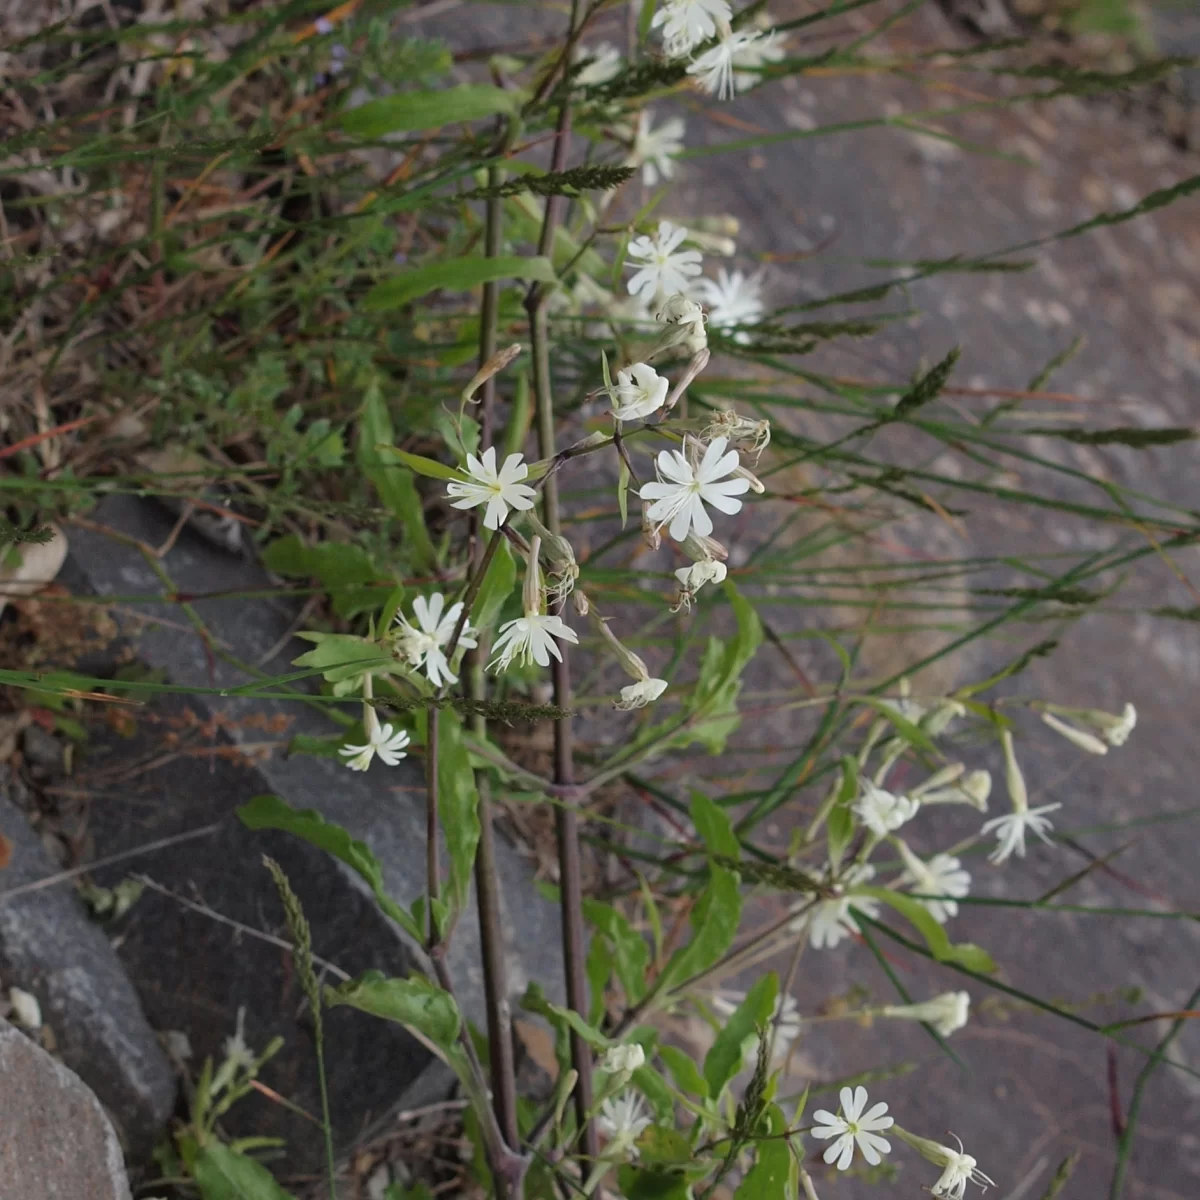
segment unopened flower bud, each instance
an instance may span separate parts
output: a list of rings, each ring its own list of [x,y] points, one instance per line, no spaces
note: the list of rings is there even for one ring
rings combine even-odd
[[[536,535],[531,538],[523,589],[523,604],[525,615],[540,614],[542,603],[542,592],[539,562],[541,543],[541,537]]]
[[[942,1037],[948,1037],[968,1023],[970,1002],[970,995],[964,991],[943,993],[925,1002],[902,1005],[888,1005],[879,1010],[880,1014],[887,1017],[921,1021],[932,1025]]]
[[[1014,752],[1012,733],[1006,729],[1001,732],[1001,743],[1005,760],[1005,768],[1006,784],[1013,811],[1019,813],[1028,810],[1028,795],[1026,785]]]
[[[571,593],[571,597],[574,608],[578,615],[586,617],[590,610],[590,605],[586,594],[581,591],[577,590]]]
[[[750,484],[751,489],[757,494],[764,494],[766,490],[765,485],[746,467],[739,465],[733,472],[734,476],[746,479]]]
[[[932,736],[938,736],[944,732],[953,720],[966,715],[967,709],[958,701],[947,698],[939,701],[936,707],[925,718],[922,722],[922,728]]]
[[[608,1049],[600,1064],[603,1070],[614,1075],[630,1075],[645,1064],[645,1054],[642,1046],[636,1043],[616,1045]]]

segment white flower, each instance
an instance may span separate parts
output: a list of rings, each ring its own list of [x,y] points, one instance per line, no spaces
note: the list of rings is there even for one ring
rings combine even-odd
[[[655,678],[648,678],[620,688],[620,699],[615,706],[621,710],[629,710],[641,708],[658,699],[666,689],[668,685],[666,680]]]
[[[602,1069],[611,1074],[621,1074],[628,1075],[643,1066],[645,1062],[645,1054],[642,1046],[636,1043],[616,1045],[608,1049],[601,1062]]]
[[[591,47],[580,47],[575,57],[579,60],[592,59],[587,65],[575,75],[575,83],[584,86],[593,86],[608,82],[620,72],[622,59],[620,51],[610,43],[604,42]]]
[[[933,1026],[942,1037],[948,1037],[968,1023],[970,1003],[970,995],[965,991],[942,993],[930,1000],[915,1004],[887,1006],[880,1010],[883,1015],[890,1018],[910,1019],[925,1022]]]
[[[555,642],[555,637],[577,645],[578,637],[559,616],[527,612],[524,616],[508,622],[501,628],[494,647],[495,655],[488,669],[507,670],[515,659],[525,666],[531,661],[542,667],[549,666],[550,655],[561,661],[561,654]]]
[[[760,83],[762,79],[759,69],[768,64],[781,61],[785,56],[784,42],[776,30],[765,30],[762,37],[747,44],[734,55],[734,83],[737,91],[746,91]]]
[[[702,42],[714,37],[721,25],[727,27],[732,15],[728,0],[667,0],[652,18],[652,29],[661,26],[665,50],[670,57],[676,57],[687,53]]]
[[[919,809],[921,802],[905,795],[898,796],[874,785],[870,781],[862,780],[863,793],[852,808],[870,831],[881,839],[913,818]]]
[[[507,519],[509,508],[525,512],[534,506],[535,490],[520,482],[528,476],[528,467],[519,453],[509,455],[501,468],[497,470],[495,447],[488,447],[480,458],[467,454],[467,472],[469,479],[465,481],[452,480],[447,483],[447,494],[452,497],[459,497],[452,506],[458,509],[470,509],[486,503],[487,507],[483,523],[485,529],[496,530]]]
[[[405,749],[410,743],[409,734],[403,730],[394,731],[391,723],[380,724],[373,708],[367,704],[364,708],[364,727],[367,737],[367,743],[360,745],[347,744],[339,749],[339,754],[347,758],[346,766],[353,771],[367,771],[376,754],[386,766],[394,766],[406,756]]]
[[[879,904],[873,897],[845,895],[850,889],[868,882],[875,877],[875,869],[867,863],[850,867],[843,875],[837,889],[841,894],[834,898],[823,900],[815,906],[807,916],[792,923],[789,927],[795,933],[808,919],[810,943],[813,949],[834,948],[844,937],[859,933],[859,927],[850,911],[852,906],[871,918],[878,916]]]
[[[640,295],[647,304],[658,294],[686,293],[691,286],[690,279],[700,274],[702,257],[698,251],[677,249],[689,234],[686,229],[663,219],[654,236],[642,235],[631,240],[627,252],[628,264],[640,267],[627,284],[630,295]]]
[[[1092,734],[1073,726],[1062,720],[1049,711],[1041,714],[1043,722],[1084,751],[1097,755],[1106,755],[1108,748],[1108,743]]]
[[[617,1096],[609,1098],[601,1106],[596,1122],[598,1129],[610,1140],[605,1152],[605,1157],[623,1157],[627,1152],[630,1158],[637,1158],[638,1154],[635,1141],[651,1123],[651,1118],[645,1113],[642,1097],[632,1090],[627,1090]]]
[[[669,387],[669,380],[661,375],[652,367],[642,362],[617,371],[617,384],[610,394],[614,418],[621,421],[627,421],[646,418],[661,408],[666,399]]]
[[[1014,852],[1020,857],[1025,857],[1025,833],[1027,828],[1048,844],[1052,844],[1046,833],[1054,826],[1043,814],[1060,809],[1062,804],[1056,803],[1033,809],[1024,808],[984,823],[980,832],[984,835],[995,832],[998,843],[997,848],[989,857],[989,861],[997,865],[1007,860]]]
[[[40,1005],[36,997],[30,993],[18,987],[10,987],[8,997],[11,1008],[11,1016],[14,1023],[34,1032],[40,1029],[43,1023]]]
[[[674,573],[682,588],[694,594],[707,583],[722,583],[728,574],[726,564],[716,560],[706,559],[689,566],[676,569]]]
[[[757,31],[742,30],[725,34],[719,42],[695,59],[687,68],[687,73],[695,78],[705,91],[721,100],[730,99],[735,93],[734,65],[736,60],[745,55],[748,49],[764,39],[764,35]]]
[[[900,839],[897,844],[906,867],[898,883],[912,885],[917,893],[935,897],[950,897],[946,899],[918,899],[940,925],[958,913],[956,899],[968,895],[971,877],[958,858],[942,853],[936,854],[928,863],[924,862]]]
[[[1109,744],[1115,747],[1123,746],[1136,725],[1137,717],[1135,706],[1131,703],[1126,703],[1120,718],[1111,718],[1111,723],[1097,722],[1104,725],[1104,731],[1102,735]],[[1097,718],[1108,718],[1110,714],[1096,713]]]
[[[842,1115],[835,1115],[825,1110],[817,1110],[814,1114],[815,1125],[810,1134],[815,1139],[837,1138],[824,1152],[823,1158],[826,1163],[836,1162],[837,1168],[844,1171],[850,1167],[856,1145],[869,1165],[875,1166],[881,1162],[881,1154],[890,1153],[890,1143],[876,1132],[892,1127],[894,1119],[885,1115],[889,1106],[881,1101],[864,1112],[868,1097],[866,1089],[860,1085],[852,1092],[849,1087],[842,1088],[839,1094]]]
[[[965,1152],[961,1141],[956,1137],[959,1147],[957,1151],[934,1141],[910,1133],[896,1125],[894,1133],[942,1170],[943,1174],[931,1190],[931,1194],[941,1200],[963,1200],[967,1182],[972,1182],[984,1190],[989,1186],[996,1186],[994,1181],[977,1169],[976,1160]]]
[[[950,786],[940,787],[934,786],[932,779],[916,793],[924,805],[943,803],[967,803],[981,812],[986,812],[992,785],[991,774],[986,770],[978,770],[967,773],[965,777],[954,781]]]
[[[765,310],[762,298],[762,280],[759,274],[748,276],[739,270],[729,272],[722,266],[718,271],[716,280],[704,279],[698,282],[696,289],[701,298],[709,307],[709,322],[718,329],[728,329],[755,324],[762,320]],[[733,333],[733,340],[741,344],[749,343],[750,335],[744,330]]]
[[[664,180],[672,179],[674,172],[674,157],[683,149],[684,121],[677,117],[668,118],[657,130],[652,127],[650,115],[647,110],[642,110],[639,116],[630,153],[624,162],[626,166],[642,168],[642,182],[648,187],[655,187],[660,177]]]
[[[436,687],[455,682],[457,678],[451,670],[443,648],[448,645],[463,609],[462,602],[457,602],[444,612],[445,598],[442,593],[436,593],[427,599],[421,595],[413,600],[413,609],[418,625],[412,625],[402,613],[398,613],[395,619],[402,631],[397,648],[406,658],[410,666],[417,669],[424,668],[430,683]],[[468,619],[464,624],[458,643],[459,647],[472,648],[477,645],[475,633]]]
[[[712,521],[704,506],[706,502],[727,515],[737,514],[743,505],[736,497],[749,490],[750,483],[744,478],[725,478],[737,470],[739,463],[737,451],[727,451],[727,439],[717,438],[708,445],[699,463],[694,467],[685,454],[677,450],[661,450],[656,461],[659,480],[649,482],[641,487],[639,494],[642,499],[654,501],[648,511],[649,520],[656,523],[656,531],[668,525],[671,539],[682,542],[693,527],[698,535],[709,535],[713,529]]]

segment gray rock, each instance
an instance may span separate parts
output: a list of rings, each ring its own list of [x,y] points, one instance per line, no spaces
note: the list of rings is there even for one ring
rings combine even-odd
[[[37,772],[52,772],[61,768],[63,757],[63,747],[61,741],[36,724],[31,724],[22,732],[22,750],[29,767]]]
[[[164,733],[218,718],[210,741],[123,784],[101,788],[103,798],[93,802],[89,827],[98,857],[224,819],[221,832],[139,860],[134,868],[189,894],[193,887],[211,908],[257,929],[283,934],[281,910],[260,858],[267,851],[284,865],[313,925],[315,951],[351,974],[372,966],[397,975],[410,966],[409,950],[398,930],[381,916],[358,877],[331,858],[287,836],[251,833],[238,824],[232,810],[256,794],[272,791],[295,808],[314,808],[369,845],[382,864],[385,888],[395,899],[408,904],[425,888],[423,778],[419,759],[357,775],[335,761],[278,752],[296,733],[327,737],[333,730],[325,715],[300,701],[209,695],[156,701],[133,741],[97,732],[80,768],[85,781],[90,770],[107,771],[102,757],[131,762],[162,759]],[[283,674],[308,644],[287,638],[297,612],[292,604],[250,596],[275,586],[253,562],[223,553],[185,530],[162,564],[216,639],[212,648],[179,625],[187,619],[178,606],[158,602],[163,586],[137,550],[89,530],[78,530],[62,579],[76,591],[149,597],[138,609],[150,620],[131,632],[136,656],[177,683],[207,689],[236,687],[253,677],[231,662],[256,663],[277,649],[264,669]],[[237,939],[210,918],[183,911],[172,899],[147,894],[132,912],[120,950],[155,1025],[187,1031],[199,1056],[217,1052],[244,1004],[251,1045],[279,1031],[289,1040],[270,1085],[305,1106],[316,1103],[308,1028],[295,1022],[299,996],[286,952]],[[326,1026],[346,1042],[328,1054],[339,1144],[343,1145],[419,1085],[430,1059],[397,1031],[361,1014],[335,1009]],[[527,866],[510,843],[497,837],[510,987],[517,994],[534,977],[561,994],[557,910],[534,893]],[[463,1009],[481,1026],[484,1020],[478,929],[473,907],[456,929],[449,962]],[[131,497],[111,497],[100,506],[95,520],[154,546],[163,543],[172,521],[155,506]],[[289,1142],[288,1167],[312,1167],[319,1149],[309,1127],[263,1101],[258,1116]],[[264,741],[277,751],[264,758]]]
[[[11,1026],[0,1019],[0,1131],[0,1200],[129,1200],[130,1194],[119,1141],[99,1102],[79,1077]]]
[[[92,1087],[114,1119],[126,1148],[135,1159],[147,1155],[173,1109],[176,1090],[175,1077],[144,1015],[137,996],[102,930],[92,923],[72,891],[60,886],[0,897],[0,976],[8,986],[17,985],[38,998],[44,1019],[53,1029],[63,1060]],[[12,844],[11,861],[0,876],[0,894],[51,876],[57,871],[25,817],[0,790],[0,831]]]

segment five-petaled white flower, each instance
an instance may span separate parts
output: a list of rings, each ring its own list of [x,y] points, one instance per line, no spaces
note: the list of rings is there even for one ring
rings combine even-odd
[[[386,723],[381,726],[373,708],[367,704],[364,708],[364,727],[367,737],[366,743],[361,745],[348,744],[339,749],[339,754],[347,758],[346,767],[356,771],[367,771],[376,754],[386,766],[394,766],[406,756],[405,750],[410,741],[409,734],[403,730],[394,731],[392,724]]]
[[[479,458],[467,453],[467,480],[452,480],[447,483],[447,494],[452,497],[460,497],[451,506],[458,509],[470,509],[483,504],[487,505],[483,524],[485,529],[496,530],[506,520],[510,508],[520,511],[527,511],[533,507],[536,494],[532,488],[520,482],[528,477],[529,469],[520,453],[509,455],[497,471],[496,452],[495,447],[488,447]]]
[[[846,895],[847,890],[869,882],[875,875],[875,868],[868,864],[856,864],[844,872],[838,885],[839,896],[819,902],[806,917],[800,917],[788,927],[794,932],[802,927],[804,920],[808,920],[810,945],[815,949],[833,948],[846,937],[859,932],[859,927],[851,911],[851,906],[871,918],[878,916],[879,904],[873,897]]]
[[[507,670],[514,660],[526,666],[531,660],[541,667],[548,666],[551,656],[561,661],[562,656],[554,638],[577,644],[578,636],[559,616],[527,611],[524,616],[510,621],[502,626],[494,646],[495,654],[488,669]]]
[[[645,1053],[643,1047],[636,1043],[627,1043],[610,1047],[606,1052],[601,1062],[602,1069],[612,1074],[621,1074],[628,1075],[645,1064]]]
[[[852,808],[870,831],[878,837],[883,838],[900,827],[915,816],[920,807],[920,802],[906,795],[896,795],[877,786],[865,779],[862,783],[863,792]]]
[[[615,707],[620,710],[629,710],[641,708],[658,699],[668,687],[667,681],[659,678],[648,678],[620,688],[620,698]]]
[[[575,82],[582,86],[594,86],[609,82],[620,72],[622,59],[619,49],[610,43],[604,42],[594,46],[580,47],[576,56],[579,61],[590,60],[574,77]]]
[[[643,183],[648,187],[655,187],[660,177],[664,180],[672,179],[674,172],[674,156],[682,150],[685,124],[681,118],[671,117],[656,129],[652,127],[650,114],[644,109],[639,116],[630,153],[624,162],[626,166],[641,168]]]
[[[446,599],[442,593],[436,593],[427,599],[421,595],[413,600],[413,610],[417,623],[414,627],[402,613],[397,614],[395,620],[402,630],[398,645],[399,652],[405,656],[410,666],[418,669],[423,668],[431,684],[436,687],[455,682],[457,678],[451,670],[444,648],[448,645],[463,609],[462,602],[457,602],[444,611]],[[468,619],[464,624],[457,646],[471,649],[477,645],[475,633]]]
[[[703,90],[721,100],[731,99],[735,93],[735,65],[740,58],[744,62],[747,53],[766,36],[757,31],[740,30],[727,32],[717,43],[694,60],[687,68],[687,73],[695,78]]]
[[[928,1001],[904,1005],[889,1005],[880,1010],[885,1017],[915,1020],[930,1023],[942,1037],[948,1037],[958,1030],[966,1026],[969,1018],[970,998],[966,991],[942,993]]]
[[[616,1096],[608,1098],[601,1106],[596,1122],[598,1129],[610,1140],[605,1152],[605,1157],[623,1157],[626,1153],[632,1158],[639,1156],[635,1141],[651,1123],[651,1119],[646,1113],[641,1095],[628,1089]]]
[[[630,295],[640,295],[648,304],[659,294],[687,293],[691,286],[691,279],[700,274],[702,257],[698,251],[678,249],[688,235],[688,230],[663,219],[654,236],[642,235],[631,240],[627,252],[628,264],[639,268],[627,284]]]
[[[962,867],[959,858],[943,853],[938,853],[925,863],[901,840],[898,845],[906,868],[898,881],[902,884],[910,884],[918,894],[939,899],[918,898],[919,902],[939,924],[943,924],[958,913],[956,900],[969,894],[971,875]]]
[[[1061,808],[1061,804],[1056,803],[1032,809],[1026,808],[1017,809],[1004,816],[987,821],[981,828],[981,835],[995,833],[998,843],[997,847],[989,856],[989,861],[997,865],[1004,862],[1015,852],[1019,858],[1025,856],[1025,833],[1028,828],[1048,845],[1052,843],[1046,832],[1052,829],[1052,822],[1043,815]]]
[[[610,395],[616,420],[627,421],[646,418],[661,408],[667,397],[670,382],[652,367],[644,363],[635,363],[628,368],[617,371],[617,382]]]
[[[702,42],[712,38],[722,26],[727,27],[732,15],[728,0],[668,0],[653,16],[652,28],[662,27],[664,47],[669,56],[676,57],[687,53]]]
[[[724,330],[734,329],[733,340],[741,344],[749,342],[751,337],[747,331],[737,327],[755,324],[762,320],[765,311],[762,295],[762,279],[758,274],[748,276],[738,269],[731,273],[723,267],[717,269],[717,280],[705,279],[698,282],[696,289],[701,298],[709,307],[709,321],[712,326]]]
[[[837,1138],[825,1151],[823,1158],[826,1163],[836,1162],[838,1170],[847,1170],[851,1165],[856,1144],[868,1164],[873,1166],[881,1163],[881,1154],[889,1153],[892,1145],[876,1131],[888,1129],[894,1124],[894,1119],[885,1115],[889,1106],[881,1101],[865,1111],[869,1095],[864,1087],[859,1086],[852,1091],[849,1087],[841,1088],[839,1095],[841,1106],[840,1116],[818,1109],[814,1114],[815,1125],[810,1134],[816,1139]]]
[[[698,464],[693,465],[686,453],[695,444],[685,440],[684,451],[666,450],[660,452],[656,461],[659,478],[642,486],[639,493],[641,499],[653,501],[648,511],[649,520],[656,524],[656,531],[668,525],[670,538],[682,542],[693,528],[698,535],[709,535],[714,526],[705,508],[706,502],[729,516],[739,512],[743,503],[738,497],[751,487],[745,478],[728,478],[738,469],[739,459],[736,451],[728,450],[726,438],[716,438],[708,446]]]

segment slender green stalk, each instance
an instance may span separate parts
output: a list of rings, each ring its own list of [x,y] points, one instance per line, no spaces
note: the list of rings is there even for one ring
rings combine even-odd
[[[428,945],[431,950],[437,943],[440,937],[434,910],[440,891],[439,836],[439,744],[440,710],[434,707],[427,710],[427,727],[425,772],[426,778],[426,841]]]

